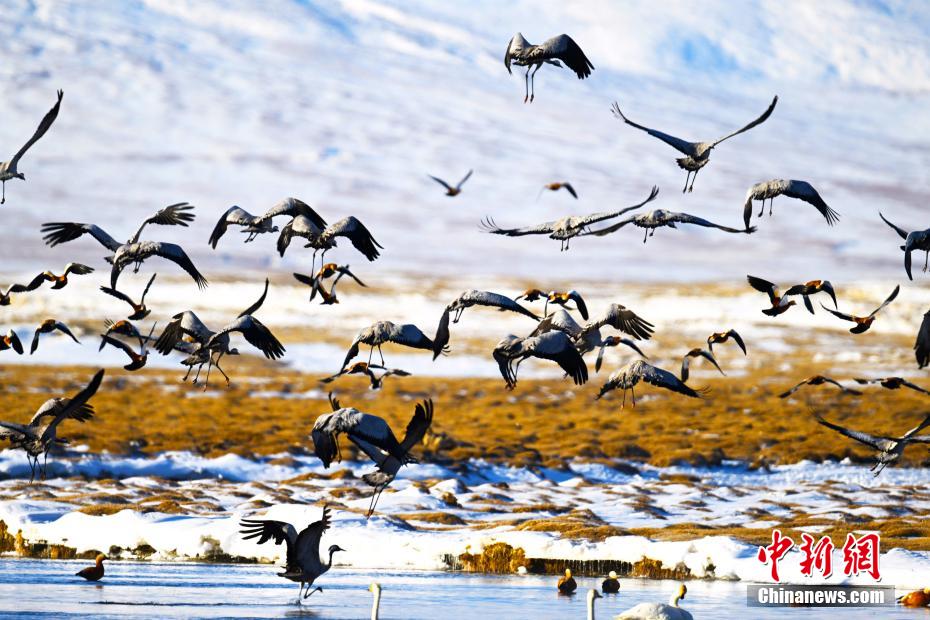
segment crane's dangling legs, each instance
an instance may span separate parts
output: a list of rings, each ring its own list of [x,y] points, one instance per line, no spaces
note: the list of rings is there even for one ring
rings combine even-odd
[[[535,94],[535,75],[541,67],[543,63],[539,62],[535,67],[530,77],[531,85],[531,92],[529,102],[533,102]]]
[[[688,189],[688,192],[692,192],[695,179],[699,170],[695,170],[692,177],[691,178],[691,183]]]
[[[930,251],[929,249],[925,255],[925,264],[923,270],[924,272],[928,271],[928,262],[930,262]]]
[[[385,361],[383,357],[383,354],[380,343],[378,346],[379,354],[379,355],[381,359],[381,365],[383,366],[385,365]]]
[[[687,169],[686,174],[686,179],[682,192],[683,193],[687,192],[688,184],[691,174],[691,171]]]
[[[524,104],[529,100],[529,77],[530,71],[532,67],[527,65],[527,69],[525,75],[525,95]]]
[[[771,197],[769,203],[769,213],[770,217],[771,217],[773,213],[772,211],[773,207],[774,197]]]
[[[645,230],[643,242],[645,244],[649,235],[649,228],[646,228]]]
[[[5,202],[5,181],[3,181],[2,184],[2,198],[0,198],[0,204],[4,204]]]

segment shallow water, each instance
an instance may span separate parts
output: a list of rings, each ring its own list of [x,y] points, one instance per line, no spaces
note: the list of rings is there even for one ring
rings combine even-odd
[[[362,572],[336,568],[319,581],[325,592],[313,594],[301,607],[295,604],[298,587],[275,576],[275,568],[267,565],[216,565],[185,563],[108,563],[107,576],[98,584],[85,583],[73,575],[88,561],[0,560],[0,618],[26,614],[53,617],[117,617],[184,618],[253,617],[257,618],[302,617],[326,619],[368,619],[373,596],[366,589],[373,579],[383,586],[380,619],[410,620],[496,618],[586,618],[585,591],[600,582],[593,579],[579,579],[579,594],[570,598],[556,595],[553,577],[523,576],[503,577],[431,572]],[[930,618],[928,611],[883,608],[879,610],[779,609],[746,608],[746,584],[730,582],[690,582],[687,600],[682,605],[698,618],[730,618],[740,616],[762,619],[792,617],[811,619],[844,616],[844,620],[859,618]],[[621,594],[597,600],[597,618],[609,618],[642,601],[664,601],[676,583],[663,581],[621,580]]]

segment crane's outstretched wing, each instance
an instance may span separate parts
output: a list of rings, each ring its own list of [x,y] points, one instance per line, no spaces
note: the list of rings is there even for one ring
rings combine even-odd
[[[752,227],[741,229],[734,228],[717,224],[703,218],[685,213],[672,213],[669,219],[670,222],[696,225],[704,227],[716,228],[726,232],[748,234],[755,232],[756,228]]]
[[[85,234],[89,234],[97,240],[101,245],[114,252],[122,245],[96,225],[91,224],[67,222],[51,222],[42,225],[41,230],[45,243],[51,247],[77,239]]]
[[[786,196],[802,200],[814,206],[823,216],[829,225],[833,225],[839,221],[839,213],[829,207],[816,190],[811,184],[805,181],[790,180],[787,188],[782,192]]]
[[[585,331],[599,328],[608,325],[622,332],[630,335],[637,339],[641,339],[646,340],[650,339],[654,331],[654,325],[648,321],[640,317],[631,310],[620,304],[611,304],[605,314],[600,320],[590,323],[585,326]]]
[[[891,438],[877,436],[843,427],[829,422],[819,415],[815,414],[815,418],[818,423],[843,435],[880,451],[884,450],[894,440]]]
[[[137,243],[146,225],[151,224],[169,226],[177,226],[188,227],[189,223],[195,219],[195,215],[189,212],[195,208],[187,202],[183,202],[170,205],[159,210],[154,215],[143,221],[136,233],[131,239],[129,243]]]
[[[77,394],[68,400],[67,404],[58,411],[52,421],[47,424],[41,438],[43,442],[47,441],[55,432],[55,428],[64,420],[72,417],[77,412],[82,410],[84,406],[96,393],[102,381],[105,371],[101,368],[95,374],[87,386]]]
[[[738,130],[724,136],[711,143],[713,147],[726,140],[749,130],[766,121],[774,110],[778,100],[778,96],[776,95],[767,109],[763,114],[745,126]]]
[[[256,222],[256,218],[251,214],[245,210],[237,206],[233,206],[221,215],[209,237],[209,243],[213,249],[216,249],[218,241],[225,233],[229,225],[249,226]]]
[[[237,317],[242,317],[248,315],[252,315],[260,309],[264,302],[266,298],[269,286],[269,280],[270,279],[266,278],[265,284],[263,292],[256,302],[241,312]]]
[[[361,221],[353,216],[349,216],[336,222],[325,229],[324,234],[333,237],[340,236],[348,238],[354,247],[370,261],[376,260],[380,255],[378,250],[384,248],[374,238],[370,232]]]
[[[577,75],[578,79],[584,79],[589,76],[594,67],[582,50],[573,39],[566,34],[562,34],[545,41],[538,46],[546,58],[556,58],[562,61]]]
[[[635,205],[618,210],[609,212],[600,212],[591,214],[583,218],[581,225],[585,226],[622,215],[628,212],[639,208],[647,204],[655,199],[659,192],[658,186],[653,186],[649,196],[641,202]],[[622,227],[631,220],[628,220],[616,228]],[[604,231],[598,231],[594,234],[602,233]]]
[[[482,220],[481,225],[482,230],[489,233],[510,236],[521,236],[539,234],[552,234],[556,221],[548,222],[532,226],[520,228],[507,229],[499,228],[491,217],[487,217]]]
[[[414,447],[421,442],[432,423],[434,408],[432,399],[428,399],[416,405],[415,412],[406,429],[404,438],[401,442],[401,446],[405,452],[408,452]]]
[[[612,111],[617,118],[624,121],[627,124],[643,131],[654,137],[659,139],[668,144],[680,152],[689,156],[693,156],[697,155],[696,143],[689,142],[657,130],[652,129],[638,124],[630,120],[622,113],[617,102],[613,102]]]
[[[9,167],[14,170],[16,169],[18,162],[30,147],[41,138],[42,138],[57,118],[63,96],[63,90],[57,90],[57,101],[50,110],[46,113],[33,135],[20,149],[13,157],[10,161]]]
[[[207,344],[209,348],[211,341],[223,335],[235,331],[240,332],[248,342],[261,351],[267,359],[278,359],[284,356],[285,349],[272,332],[257,319],[249,315],[239,317],[234,321],[215,334]]]
[[[305,574],[314,575],[322,574],[325,570],[321,560],[319,547],[323,533],[329,529],[331,523],[329,508],[324,504],[322,518],[310,525],[298,534],[294,547],[295,560]]]
[[[893,224],[885,218],[881,212],[879,212],[880,218],[890,227],[897,232],[902,239],[906,240],[909,233],[903,229]]]
[[[688,386],[672,373],[668,371],[643,362],[642,365],[642,380],[652,385],[673,391],[694,398],[702,398],[707,391],[706,389],[696,390]]]
[[[311,207],[301,200],[291,197],[279,201],[261,216],[257,220],[256,224],[259,224],[266,220],[282,215],[286,215],[292,217],[303,216],[310,220],[316,228],[322,230],[327,226],[327,222]]]
[[[163,242],[153,242],[146,247],[148,251],[157,256],[170,260],[179,266],[190,275],[200,289],[202,289],[208,286],[208,282],[204,276],[198,271],[182,247],[176,244]],[[111,275],[111,288],[116,288],[116,281],[121,270],[118,270],[115,263]]]

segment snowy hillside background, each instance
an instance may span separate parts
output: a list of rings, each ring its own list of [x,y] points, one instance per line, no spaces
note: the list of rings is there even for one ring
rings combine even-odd
[[[206,274],[243,267],[292,269],[310,258],[296,250],[281,262],[270,236],[244,247],[238,233],[228,234],[214,253],[205,242],[218,215],[233,203],[258,213],[288,194],[304,198],[331,221],[350,213],[363,219],[386,249],[378,271],[504,274],[651,280],[682,279],[732,280],[754,271],[771,277],[904,278],[897,237],[878,220],[878,210],[903,227],[922,228],[930,178],[927,138],[930,133],[930,6],[901,2],[827,2],[686,3],[554,2],[221,2],[211,1],[89,2],[7,0],[0,23],[1,147],[4,160],[22,144],[62,87],[66,94],[57,125],[21,162],[28,181],[7,183],[7,203],[0,210],[0,259],[6,272],[81,258],[101,267],[102,249],[89,239],[51,250],[41,246],[39,224],[50,220],[96,221],[117,238],[128,237],[137,220],[162,205],[185,200],[197,205],[198,220],[191,230],[152,230],[150,236],[183,242]],[[694,229],[660,230],[645,248],[637,231],[575,242],[567,256],[547,239],[508,239],[479,233],[478,221],[487,214],[506,227],[638,203],[655,183],[662,189],[655,207],[692,212],[728,225],[739,225],[746,188],[773,176],[810,180],[843,218],[831,229],[809,205],[776,199],[774,216],[748,237]],[[524,105],[522,73],[508,76],[502,61],[507,41],[519,30],[533,43],[565,31],[577,40],[597,69],[583,83],[567,71],[548,67],[538,73],[536,103]],[[781,100],[769,122],[718,149],[689,196],[679,193],[684,180],[672,149],[614,120],[608,108],[617,99],[632,119],[689,139],[709,139],[740,126],[763,111],[775,93]],[[426,173],[456,180],[473,166],[475,174],[461,197],[448,200]],[[542,182],[570,179],[581,194],[577,202],[563,193],[536,197]],[[360,257],[342,247],[333,258],[358,264]]]

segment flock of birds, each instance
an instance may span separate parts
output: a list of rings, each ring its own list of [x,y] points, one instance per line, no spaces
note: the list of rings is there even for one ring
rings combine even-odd
[[[381,348],[388,343],[432,353],[433,359],[450,352],[451,329],[469,308],[484,307],[521,316],[534,327],[524,335],[507,334],[491,351],[507,390],[516,388],[520,365],[529,358],[556,363],[576,386],[590,379],[585,356],[596,351],[595,372],[601,369],[605,349],[624,345],[639,357],[611,373],[596,395],[597,400],[619,389],[624,407],[628,391],[635,407],[635,388],[643,383],[692,398],[702,398],[708,390],[688,385],[690,364],[702,359],[724,374],[712,347],[731,341],[748,355],[745,340],[733,329],[709,334],[705,345],[684,353],[679,374],[651,364],[639,345],[653,336],[654,325],[624,305],[612,304],[592,318],[585,300],[577,291],[548,291],[532,288],[514,297],[481,290],[467,290],[444,307],[432,338],[414,324],[379,321],[357,332],[337,373],[321,380],[327,384],[347,375],[365,375],[376,390],[388,376],[403,377],[411,373],[387,365]],[[127,306],[127,317],[105,323],[100,343],[125,352],[128,372],[143,369],[151,348],[164,356],[177,351],[195,385],[206,366],[205,390],[213,367],[230,381],[221,364],[225,356],[239,354],[232,337],[240,337],[271,361],[282,358],[286,348],[256,316],[270,291],[268,279],[258,300],[223,325],[208,326],[190,309],[174,313],[157,336],[155,322],[147,329],[140,325],[152,312],[145,301],[157,275],[152,275],[138,297],[118,287],[120,275],[130,266],[135,274],[153,257],[171,261],[203,290],[209,283],[180,245],[148,239],[149,226],[186,228],[195,219],[193,206],[183,201],[158,210],[122,243],[94,223],[50,222],[40,228],[45,242],[50,248],[89,236],[107,250],[104,259],[110,266],[110,284],[99,291]],[[336,285],[344,277],[366,286],[346,265],[324,262],[326,254],[344,240],[369,261],[377,260],[383,248],[359,218],[349,215],[330,223],[305,202],[288,197],[257,216],[236,205],[222,213],[207,240],[214,250],[231,227],[240,229],[247,244],[268,233],[277,233],[276,251],[283,256],[296,237],[312,253],[310,273],[292,275],[325,305],[337,304]],[[753,185],[746,194],[742,227],[725,226],[691,214],[658,209],[629,215],[658,199],[657,186],[643,201],[628,207],[515,228],[500,228],[490,217],[481,222],[485,232],[513,237],[543,234],[559,242],[564,252],[575,237],[611,235],[630,225],[644,229],[643,243],[658,229],[694,225],[736,234],[752,234],[753,201],[761,201],[760,219],[777,195],[798,199],[812,205],[831,227],[840,217],[807,181],[774,179]],[[412,453],[433,423],[434,405],[430,399],[417,404],[401,440],[383,418],[342,404],[330,394],[331,411],[318,416],[310,433],[315,453],[325,467],[341,457],[339,439],[344,436],[369,457],[377,468],[362,478],[373,490],[367,515],[371,516],[382,493],[403,466],[417,463]],[[46,474],[47,455],[53,446],[68,442],[56,432],[64,421],[87,422],[96,414],[90,401],[100,386],[105,372],[99,369],[84,389],[69,398],[53,398],[42,405],[27,424],[0,421],[0,436],[28,455],[33,477]],[[324,507],[322,518],[299,532],[292,524],[264,519],[242,519],[242,538],[286,545],[286,564],[280,576],[300,584],[300,599],[320,590],[313,583],[331,567],[334,554],[344,550],[331,544],[325,563],[320,554],[320,540],[331,524],[329,508]],[[583,80],[595,69],[579,46],[566,34],[533,46],[518,32],[506,47],[505,66],[526,67],[526,103],[535,98],[535,74],[544,65],[567,67]],[[852,325],[852,334],[864,333],[899,292],[899,285],[871,314],[859,315],[839,311],[836,291],[830,281],[816,280],[785,288],[750,274],[748,285],[767,295],[770,306],[761,311],[772,318],[790,310],[799,295],[809,313],[816,312],[810,297],[825,292],[834,306],[821,308]],[[777,95],[761,115],[737,130],[714,140],[691,142],[631,121],[615,102],[612,111],[618,120],[667,144],[683,155],[675,161],[687,173],[683,192],[693,192],[695,177],[709,163],[711,152],[725,141],[767,122],[778,104]],[[901,436],[876,436],[835,425],[817,416],[819,423],[877,450],[876,471],[898,460],[908,443],[930,443],[930,435],[916,434],[930,425],[930,416]],[[48,284],[59,290],[94,268],[70,262],[59,275],[46,270],[25,284],[15,283],[0,293],[0,305],[10,305],[14,296],[29,294]],[[58,90],[57,100],[28,142],[0,169],[4,202],[6,181],[25,178],[19,165],[25,152],[47,133],[59,114],[63,93]],[[903,240],[905,272],[911,280],[911,252],[926,251],[924,271],[930,258],[930,231],[906,231],[879,215]],[[683,585],[669,605],[640,605],[619,618],[692,618],[677,606],[687,590]],[[42,337],[58,332],[79,342],[65,323],[51,317],[36,327],[29,353],[36,353]],[[914,349],[921,369],[930,362],[930,312],[925,314]],[[927,390],[896,376],[883,379],[856,379],[861,384],[877,383],[887,389]],[[815,375],[780,395],[786,398],[802,387],[832,383],[848,394],[859,393],[827,377]],[[474,171],[470,170],[455,186],[431,175],[449,197],[458,196]],[[0,349],[25,353],[18,335],[12,330],[0,339]],[[574,198],[579,196],[571,182],[547,182],[539,192],[564,190]],[[558,589],[572,592],[576,586],[568,570]],[[364,345],[369,348],[367,361],[353,362]],[[591,590],[588,600],[590,618],[598,592]],[[380,586],[372,585],[376,599],[373,617],[377,616]],[[544,301],[541,316],[526,306]],[[103,573],[101,556],[90,576]]]

